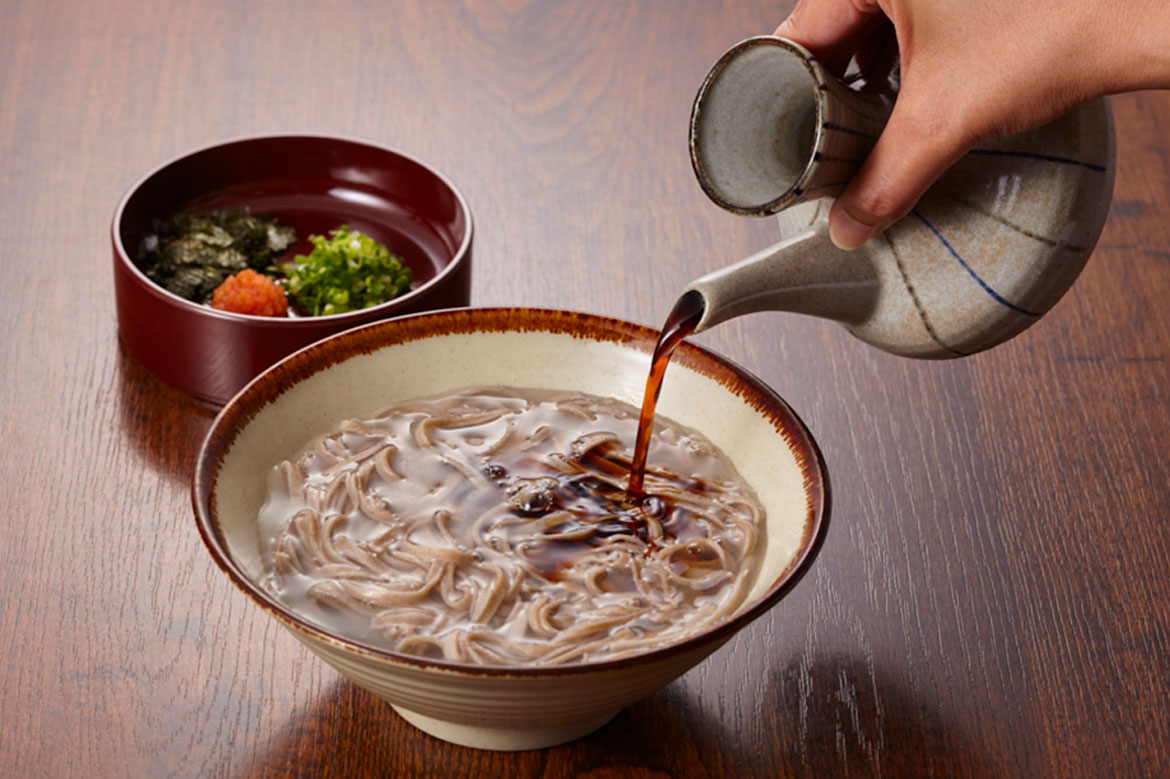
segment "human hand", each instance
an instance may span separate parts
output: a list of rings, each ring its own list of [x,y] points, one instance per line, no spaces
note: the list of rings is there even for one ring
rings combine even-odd
[[[802,0],[774,33],[804,45],[832,72],[841,77],[852,58],[869,82],[885,79],[896,60],[889,44],[892,29],[900,62],[900,87],[888,124],[865,161],[829,212],[832,242],[845,249],[854,249],[908,213],[931,184],[970,149],[986,140],[1036,127],[1061,115],[1077,103],[1101,95],[1133,89],[1170,86],[1170,4],[1162,0],[1136,0],[1116,5],[1093,0],[1053,0],[1039,4],[1016,0]]]

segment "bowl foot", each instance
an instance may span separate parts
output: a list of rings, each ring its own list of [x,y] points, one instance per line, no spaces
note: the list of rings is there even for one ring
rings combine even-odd
[[[393,709],[408,722],[428,734],[443,740],[471,748],[501,751],[533,750],[554,746],[580,738],[603,726],[617,714],[617,710],[593,717],[552,727],[514,728],[498,728],[458,724],[426,716],[394,705]]]

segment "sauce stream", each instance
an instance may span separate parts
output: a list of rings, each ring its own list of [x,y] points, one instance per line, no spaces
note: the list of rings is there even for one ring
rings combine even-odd
[[[664,375],[672,353],[680,342],[692,333],[706,311],[702,294],[691,290],[679,298],[672,309],[664,325],[652,356],[651,367],[644,393],[627,491],[632,500],[644,496],[644,482],[647,454],[653,429],[654,414]]]

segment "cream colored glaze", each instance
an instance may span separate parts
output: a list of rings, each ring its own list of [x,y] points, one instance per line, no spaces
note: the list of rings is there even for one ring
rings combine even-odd
[[[888,101],[849,89],[827,74],[803,46],[767,35],[736,44],[711,69],[696,98],[691,123],[691,155],[698,181],[715,203],[736,213],[759,216],[780,213],[782,241],[735,265],[706,275],[685,288],[703,293],[708,309],[696,332],[733,317],[761,310],[790,311],[834,319],[869,344],[900,355],[928,358],[956,357],[987,349],[1022,332],[1055,305],[1078,277],[1103,227],[1111,199],[1116,157],[1112,116],[1106,99],[1084,103],[1045,127],[983,144],[955,164],[927,193],[909,215],[853,253],[838,250],[827,240],[827,219],[831,196],[839,194],[878,136],[890,111]]]
[[[211,494],[231,568],[244,578],[240,586],[313,651],[353,681],[392,703],[408,719],[434,735],[466,745],[492,749],[538,748],[575,738],[604,723],[621,708],[655,691],[714,651],[731,635],[726,632],[705,635],[671,650],[624,662],[579,666],[541,673],[483,672],[415,661],[369,650],[287,617],[259,585],[264,574],[256,518],[265,497],[266,475],[274,464],[294,455],[310,433],[327,429],[339,419],[368,417],[394,400],[431,395],[463,386],[507,383],[545,389],[571,389],[638,402],[647,372],[650,355],[635,348],[567,333],[531,331],[435,335],[357,354],[298,381],[244,423],[223,457]],[[751,610],[817,539],[807,524],[813,512],[808,484],[794,448],[766,415],[714,379],[684,365],[673,364],[668,370],[659,409],[678,423],[699,430],[726,453],[739,473],[756,489],[767,516],[766,545],[760,573],[737,614]],[[410,319],[362,329],[389,333]],[[469,315],[464,312],[431,316],[437,321]]]

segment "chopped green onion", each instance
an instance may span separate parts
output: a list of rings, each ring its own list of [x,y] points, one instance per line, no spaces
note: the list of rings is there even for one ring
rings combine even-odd
[[[346,224],[330,232],[330,238],[318,235],[309,236],[314,248],[308,256],[296,256],[293,262],[284,264],[282,268],[287,277],[282,283],[298,308],[314,316],[338,314],[375,306],[409,291],[412,280],[411,270],[384,246],[360,232],[350,230]]]

